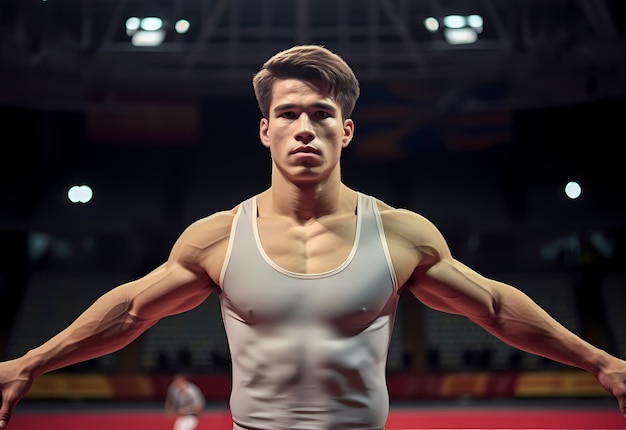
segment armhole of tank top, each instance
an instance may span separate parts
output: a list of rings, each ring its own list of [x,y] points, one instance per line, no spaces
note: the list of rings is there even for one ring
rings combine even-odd
[[[398,284],[395,269],[391,257],[383,226],[382,219],[377,206],[376,201],[373,197],[369,197],[372,208],[373,213],[374,213],[377,225],[382,248],[386,259],[391,278],[393,288],[396,293],[398,293]]]
[[[224,280],[225,274],[229,264],[236,233],[236,228],[239,219],[242,215],[243,209],[245,202],[240,205],[240,206],[237,210],[232,222],[230,229],[229,240],[223,264],[220,274],[220,280],[219,278],[220,286],[223,293],[224,291]]]

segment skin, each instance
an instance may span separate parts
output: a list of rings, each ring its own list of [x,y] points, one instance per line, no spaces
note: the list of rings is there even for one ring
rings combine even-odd
[[[341,108],[320,83],[287,79],[278,81],[274,86],[269,118],[261,118],[259,132],[262,144],[268,148],[272,157],[272,186],[257,197],[259,233],[264,250],[275,263],[287,270],[300,273],[320,273],[337,267],[349,254],[355,233],[357,193],[341,183],[340,159],[342,151],[352,142],[355,126],[351,119],[342,119]],[[626,418],[626,362],[596,348],[563,327],[520,291],[508,285],[482,276],[453,258],[444,238],[430,221],[410,211],[395,209],[379,201],[378,203],[391,257],[399,285],[408,289],[425,304],[439,310],[464,315],[511,346],[592,372],[605,389],[617,398],[621,412]],[[128,344],[163,317],[188,310],[200,304],[212,291],[220,289],[219,276],[224,263],[231,225],[237,208],[201,219],[189,226],[176,241],[166,262],[146,276],[115,288],[100,298],[66,329],[45,343],[17,359],[0,363],[0,385],[4,402],[0,411],[0,428],[6,427],[13,409],[30,388],[33,379],[44,373],[115,351]]]

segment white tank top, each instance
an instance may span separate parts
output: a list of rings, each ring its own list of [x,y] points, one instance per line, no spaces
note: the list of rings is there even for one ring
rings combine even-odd
[[[388,416],[389,402],[385,376],[387,354],[398,300],[398,288],[375,199],[358,193],[356,234],[352,250],[347,259],[334,270],[318,274],[299,274],[284,270],[271,261],[262,248],[258,235],[256,198],[252,197],[241,204],[233,222],[227,254],[221,277],[221,308],[232,359],[232,389],[230,403],[235,429],[269,430],[382,429]]]

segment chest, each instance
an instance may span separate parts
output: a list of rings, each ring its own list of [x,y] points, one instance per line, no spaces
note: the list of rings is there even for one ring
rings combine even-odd
[[[279,228],[276,224],[259,222],[256,232],[253,223],[240,222],[234,237],[223,280],[222,304],[228,315],[248,324],[269,324],[280,321],[324,321],[342,330],[358,330],[377,318],[389,304],[395,293],[390,262],[384,250],[383,238],[374,220],[370,219],[363,222],[350,222],[313,226],[307,229]]]
[[[301,274],[316,274],[331,271],[343,263],[349,256],[353,249],[356,237],[357,219],[354,215],[322,220],[317,220],[301,225],[282,222],[278,219],[269,219],[257,218],[257,225],[258,237],[257,246],[267,259],[286,271]]]

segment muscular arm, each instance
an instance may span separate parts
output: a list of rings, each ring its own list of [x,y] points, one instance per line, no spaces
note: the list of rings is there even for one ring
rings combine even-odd
[[[544,356],[563,363],[581,368],[596,374],[604,352],[584,341],[566,328],[547,313],[529,297],[519,290],[504,283],[483,277],[452,258],[445,258],[428,267],[416,271],[415,278],[410,289],[416,297],[429,306],[447,312],[463,315],[508,344],[525,351]]]
[[[26,371],[34,377],[79,362],[104,355],[118,350],[127,345],[163,317],[185,311],[201,303],[211,291],[206,274],[197,273],[177,261],[169,261],[141,279],[119,286],[99,298],[64,330],[40,346],[30,351],[21,359]]]
[[[519,349],[586,370],[594,374],[601,384],[619,399],[621,412],[626,416],[626,362],[610,355],[587,342],[559,323],[523,292],[507,284],[483,276],[453,258],[443,236],[429,221],[415,214],[405,211],[397,211],[388,217],[384,227],[393,234],[388,237],[398,273],[411,273],[398,278],[406,281],[404,285],[423,303],[435,309],[450,313],[463,315],[506,343]]]
[[[5,427],[14,406],[29,390],[33,380],[40,375],[66,366],[117,351],[130,343],[161,318],[186,311],[200,304],[217,285],[215,281],[223,260],[222,250],[226,244],[232,218],[231,213],[224,213],[193,223],[177,240],[166,262],[145,276],[141,278],[116,287],[98,299],[65,329],[46,342],[17,359],[0,364],[0,385],[3,401],[0,411],[0,428]]]

